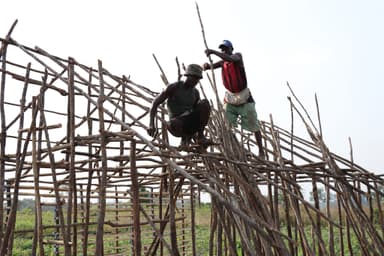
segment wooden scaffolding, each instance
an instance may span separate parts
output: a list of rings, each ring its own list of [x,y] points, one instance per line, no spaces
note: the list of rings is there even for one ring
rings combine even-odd
[[[55,247],[55,255],[378,255],[384,253],[384,218],[383,214],[384,180],[382,176],[366,170],[354,162],[352,157],[348,160],[331,152],[322,140],[321,129],[317,129],[294,94],[289,99],[293,115],[298,116],[308,131],[309,140],[294,136],[293,127],[288,131],[275,125],[272,119],[262,122],[263,143],[266,149],[266,159],[261,159],[252,152],[257,152],[253,135],[229,127],[224,119],[219,100],[212,104],[212,112],[206,133],[218,143],[204,152],[181,152],[173,146],[163,125],[167,119],[166,111],[163,107],[156,118],[160,133],[153,139],[146,134],[149,109],[156,93],[124,76],[116,76],[99,61],[96,69],[79,63],[72,57],[65,59],[56,56],[38,47],[31,48],[20,43],[11,37],[13,26],[5,38],[1,39],[0,98],[1,129],[0,148],[0,255],[12,255],[16,237],[24,235],[32,239],[32,255],[45,255],[47,246]],[[211,224],[209,244],[205,252],[199,252],[195,246],[199,238],[196,234],[195,213],[203,193],[209,195],[211,204]],[[33,230],[18,226],[18,202],[24,198],[33,198],[36,209],[30,213],[35,222]],[[54,212],[53,219],[47,219],[44,210],[48,208]],[[314,198],[309,199],[302,193],[306,187]]]

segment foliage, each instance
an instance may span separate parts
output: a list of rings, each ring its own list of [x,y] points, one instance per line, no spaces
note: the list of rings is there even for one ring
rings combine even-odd
[[[26,208],[29,209],[34,210],[35,208],[35,201],[32,199],[22,199],[24,200],[19,200],[18,203],[18,210],[22,210]]]
[[[15,230],[15,236],[12,255],[30,255],[33,241],[33,232],[35,224],[35,216],[34,209],[29,206],[18,211]],[[197,255],[207,255],[208,251],[211,228],[210,229],[211,215],[211,204],[196,205],[195,212],[195,219],[196,245]],[[113,232],[113,228],[107,225],[105,228],[105,243],[104,245],[106,250],[113,250],[115,243]],[[133,244],[129,235],[129,228],[124,229],[120,229],[122,242],[118,245],[122,248],[128,248]],[[54,212],[50,210],[43,210],[43,219],[44,225],[54,225]],[[355,256],[362,252],[358,240],[352,231],[351,236],[352,251]],[[312,237],[313,228],[308,216],[304,214],[302,217],[305,226],[306,237]],[[328,249],[329,230],[327,222],[321,222],[321,231],[322,237]],[[335,255],[340,255],[340,236],[339,232],[334,232]],[[89,234],[93,234],[93,238],[90,238],[89,243],[88,250],[90,254],[94,254],[94,241],[95,229],[90,227]],[[379,214],[378,209],[373,209],[373,220],[376,224],[380,231]],[[287,233],[286,226],[286,221],[284,221],[284,209],[281,209],[281,228],[283,233]],[[44,229],[45,239],[53,239],[53,235],[54,229]],[[53,246],[44,245],[45,255],[54,255],[54,250]],[[344,233],[344,253],[349,252],[346,237]],[[338,218],[337,212],[332,212],[331,215],[334,218]],[[315,239],[309,243],[314,243],[312,248],[317,248]],[[292,219],[292,224],[294,221],[294,215],[291,211],[289,214]],[[239,256],[241,254],[241,244],[238,243]],[[94,215],[92,221],[96,221],[97,215]],[[299,250],[298,255],[303,255],[303,251]],[[345,218],[345,213],[341,213],[344,220]],[[106,217],[112,219],[113,215]],[[143,244],[149,242],[142,240]],[[304,208],[300,210],[304,213]],[[124,232],[126,232],[126,237],[124,237]],[[370,211],[367,207],[366,212]],[[23,230],[28,232],[19,232]],[[97,211],[97,208],[92,209]],[[79,243],[79,248],[82,246]]]

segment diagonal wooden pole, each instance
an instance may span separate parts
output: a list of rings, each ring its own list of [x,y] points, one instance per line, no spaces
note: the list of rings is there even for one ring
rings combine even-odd
[[[201,15],[199,9],[198,3],[196,1],[196,8],[198,15],[199,20],[201,28],[202,35],[205,47],[205,49],[209,49],[206,38],[205,33],[204,27],[202,21]],[[216,83],[215,76],[213,68],[212,68],[211,69],[212,76],[212,80],[211,84],[213,88],[216,97],[217,105],[220,106],[221,106],[221,102],[218,96],[217,88]],[[211,68],[213,65],[213,62],[211,56],[208,56],[209,62],[211,64]]]

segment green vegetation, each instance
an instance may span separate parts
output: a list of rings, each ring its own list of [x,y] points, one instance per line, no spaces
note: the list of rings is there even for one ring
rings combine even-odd
[[[211,212],[211,205],[209,204],[202,204],[201,207],[196,207],[196,225],[195,229],[196,235],[196,247],[197,255],[207,255],[207,248],[209,248],[210,228],[211,215],[210,210]]]
[[[33,207],[30,203],[24,202],[19,205],[27,205],[26,208],[19,209],[17,216],[16,225],[15,229],[13,250],[12,255],[30,255],[33,243],[33,233],[35,225],[35,215]],[[207,255],[209,246],[211,213],[211,204],[203,204],[199,207],[196,207],[196,245],[197,255]],[[114,251],[116,241],[115,240],[114,228],[106,224],[104,237],[105,245],[105,250]],[[119,245],[125,251],[129,251],[129,248],[132,244],[132,239],[130,236],[130,227],[124,227],[119,229],[120,235],[120,241]],[[43,211],[43,226],[54,226],[54,212],[52,208],[45,208]],[[143,252],[145,246],[151,243],[153,232],[148,224],[142,227],[142,236]],[[329,230],[327,222],[321,221],[321,228],[322,238],[328,251]],[[95,224],[89,228],[89,242],[88,251],[93,253],[95,243]],[[351,233],[351,246],[354,255],[359,255],[362,251],[355,235]],[[335,228],[334,233],[335,254],[340,255],[340,237],[339,230]],[[303,223],[308,226],[304,229],[308,237],[314,237],[312,234],[313,230],[308,216],[303,215]],[[54,228],[44,229],[44,240],[54,240]],[[55,255],[54,252],[55,249],[53,245],[44,245],[45,255]],[[379,222],[379,217],[378,210],[374,208],[373,215],[374,222],[377,224],[377,230],[381,230]],[[91,222],[96,222],[97,215],[96,212],[96,206],[94,206],[91,216]],[[344,241],[343,241],[345,253],[349,254],[348,244],[344,230]],[[284,227],[287,224],[282,219],[282,233],[288,233]],[[106,219],[114,219],[113,213],[107,213]],[[280,216],[284,216],[284,207],[281,207]],[[336,211],[330,214],[335,218],[337,217]],[[189,227],[187,227],[187,236],[190,236]],[[77,246],[81,251],[80,239]],[[317,244],[313,244],[313,248],[318,248]],[[290,218],[294,221],[293,212]],[[186,210],[187,218],[190,211]],[[60,255],[63,249],[60,245]],[[125,217],[130,213],[124,212]],[[178,224],[177,228],[181,230],[181,228]],[[302,255],[300,249],[298,255]],[[239,254],[241,249],[238,245]],[[164,235],[168,238],[168,233]],[[129,217],[124,218],[129,219]]]
[[[33,234],[35,223],[35,214],[31,208],[24,208],[18,211],[16,220],[15,229],[16,231],[14,235],[15,238],[13,248],[12,255],[29,255],[32,249],[33,241]],[[43,225],[54,225],[54,215],[53,211],[45,210],[43,213]],[[53,255],[53,246],[44,246],[44,250],[47,255]],[[51,234],[53,240],[53,235],[54,229],[49,229],[45,230],[45,234]],[[27,232],[17,232],[22,230]]]

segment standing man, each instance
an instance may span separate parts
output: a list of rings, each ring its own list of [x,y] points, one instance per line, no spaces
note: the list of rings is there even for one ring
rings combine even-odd
[[[247,85],[247,78],[241,53],[233,53],[233,44],[228,40],[224,40],[219,46],[221,52],[211,49],[206,49],[205,52],[207,56],[213,54],[222,59],[211,66],[208,62],[203,65],[204,70],[220,68],[222,69],[222,81],[227,91],[226,91],[224,99],[224,108],[226,117],[232,125],[236,126],[238,117],[240,116],[242,128],[249,131],[254,132],[259,151],[259,156],[264,158],[264,153],[262,143],[262,136],[260,130],[260,125],[257,117],[257,113],[255,107],[255,102]]]
[[[189,64],[184,75],[186,77],[185,81],[179,81],[171,84],[154,99],[150,112],[150,122],[147,131],[150,136],[154,136],[156,129],[154,126],[154,119],[158,106],[166,100],[169,117],[169,121],[167,123],[167,128],[172,135],[176,137],[181,137],[181,142],[180,147],[183,148],[187,147],[190,143],[191,139],[197,134],[197,143],[204,146],[213,143],[204,137],[204,130],[209,120],[211,108],[207,99],[200,100],[199,91],[195,88],[202,76],[202,66],[195,64]]]

